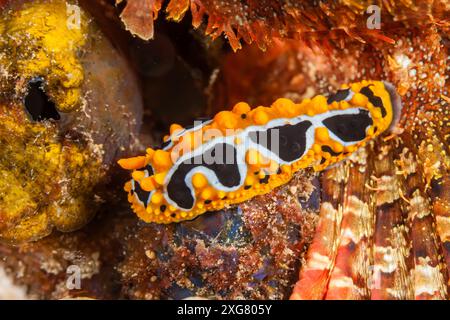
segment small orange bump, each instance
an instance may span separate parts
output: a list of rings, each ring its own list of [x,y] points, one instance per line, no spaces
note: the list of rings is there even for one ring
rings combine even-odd
[[[253,115],[253,119],[256,125],[263,125],[267,123],[269,120],[269,116],[266,111],[261,108],[260,109],[256,109]]]
[[[305,114],[310,117],[314,116],[316,113],[312,103],[311,103],[306,107],[305,112]]]
[[[257,166],[259,163],[259,156],[260,158],[259,152],[253,149],[249,149],[246,155],[246,160],[247,164]]]
[[[214,119],[218,122],[219,126],[224,129],[232,129],[236,127],[237,126],[237,122],[236,115],[231,112],[227,111],[222,111],[217,114]]]
[[[333,101],[330,106],[330,109],[337,110],[335,109],[339,109],[339,102],[335,101]]]
[[[315,96],[312,100],[312,107],[314,110],[316,114],[318,114],[326,112],[328,108],[327,99],[322,95],[317,95],[319,96]]]
[[[164,143],[165,142],[169,140],[170,138],[170,136],[169,135],[165,135],[163,138]]]
[[[157,167],[161,169],[165,169],[169,168],[172,164],[170,153],[166,151],[160,150],[156,150],[153,157],[153,164]]]
[[[163,172],[159,173],[153,176],[156,183],[162,186],[163,184],[164,186],[165,178],[167,173],[166,172]]]
[[[126,159],[122,159],[118,161],[118,164],[124,169],[128,170],[139,169],[143,168],[146,164],[146,157],[144,156],[137,156],[139,157],[135,157]]]
[[[245,181],[245,185],[253,185],[255,183],[255,179],[253,175],[250,175],[246,177]]]
[[[181,125],[177,124],[172,124],[170,127],[170,134],[171,136],[178,133],[179,132],[183,130],[183,127]]]
[[[180,214],[182,218],[186,218],[187,217],[187,213],[183,211],[180,213]]]
[[[214,190],[211,188],[205,188],[201,193],[201,198],[205,200],[209,200],[212,199],[212,198],[214,194]]]
[[[361,85],[358,83],[352,83],[350,87],[353,92],[359,92],[361,89]]]
[[[272,107],[279,111],[281,113],[291,114],[294,112],[295,106],[294,102],[289,99],[285,98],[279,98],[273,103]]]
[[[153,191],[156,187],[153,177],[147,177],[149,178],[145,178],[140,181],[140,185],[143,190],[149,192]]]
[[[240,115],[248,113],[251,109],[249,105],[248,104],[244,102],[239,102],[241,103],[237,103],[233,108],[233,112],[240,116]]]
[[[347,101],[343,100],[344,101],[340,101],[339,104],[340,105],[340,109],[345,110],[351,107],[351,106]]]
[[[360,93],[355,93],[352,98],[351,101],[352,104],[356,106],[364,106],[367,104],[368,100],[368,98],[364,95]]]
[[[147,148],[146,151],[147,155],[150,160],[152,159],[155,152],[155,150],[151,148]]]
[[[321,146],[319,144],[315,144],[312,146],[312,150],[313,150],[315,154],[320,154],[321,152]]]
[[[154,204],[160,204],[162,202],[163,198],[163,196],[161,192],[157,191],[152,195],[151,202]]]
[[[143,171],[135,171],[132,173],[132,177],[135,181],[139,181],[142,180],[145,176],[145,172]]]
[[[127,181],[125,184],[124,189],[124,191],[129,192],[131,192],[132,186],[131,181]]]
[[[201,173],[197,173],[193,175],[192,180],[193,186],[198,189],[204,188],[208,183],[208,182],[205,176]]]
[[[305,114],[305,111],[307,107],[307,104],[304,104],[303,102],[300,104],[294,104],[293,110],[293,114],[297,115],[298,114]]]
[[[351,145],[344,147],[345,151],[352,153],[353,152],[356,150],[356,146],[352,145]]]
[[[329,139],[329,133],[327,128],[323,127],[320,127],[316,129],[315,134],[316,138],[318,141],[323,143],[328,141]]]
[[[226,192],[222,191],[219,191],[218,194],[217,194],[220,199],[224,198],[226,196]]]
[[[303,99],[298,105],[305,106],[309,105],[311,103],[311,99],[309,98],[305,98],[307,99]]]
[[[333,150],[338,153],[343,152],[344,148],[340,143],[336,142],[333,145]]]
[[[174,212],[178,209],[177,208],[171,205],[169,205],[169,211],[173,213]]]
[[[273,174],[277,173],[279,168],[279,164],[275,161],[270,161],[269,170],[271,174]]]

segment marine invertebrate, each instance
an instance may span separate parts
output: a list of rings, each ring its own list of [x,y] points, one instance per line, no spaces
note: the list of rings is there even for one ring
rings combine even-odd
[[[238,206],[244,209],[241,217],[239,209],[224,209],[223,214],[204,214],[197,219],[180,224],[162,225],[139,223],[108,201],[103,207],[107,214],[93,222],[105,228],[102,233],[91,225],[81,231],[69,234],[56,234],[50,238],[14,249],[0,244],[1,256],[18,282],[26,283],[39,297],[59,297],[63,290],[64,270],[40,269],[47,257],[54,258],[63,266],[71,262],[73,252],[89,257],[97,250],[102,264],[111,264],[90,279],[83,279],[83,288],[94,296],[149,299],[164,298],[181,298],[190,295],[224,298],[288,298],[300,268],[299,281],[291,298],[316,299],[424,299],[435,298],[448,299],[449,251],[448,115],[449,43],[444,20],[434,19],[434,12],[448,17],[448,4],[438,1],[417,3],[428,7],[413,14],[421,20],[419,28],[408,24],[410,10],[417,4],[413,1],[393,3],[393,10],[383,11],[383,23],[391,20],[385,18],[392,14],[398,29],[383,27],[382,32],[394,40],[396,44],[367,39],[365,43],[352,41],[350,37],[327,38],[333,30],[306,33],[304,38],[310,38],[326,51],[311,51],[298,41],[287,43],[271,38],[267,56],[256,47],[245,47],[239,52],[240,64],[231,53],[213,79],[219,91],[212,91],[211,109],[232,105],[238,101],[247,101],[253,105],[267,105],[282,95],[296,101],[338,88],[340,84],[368,79],[382,79],[393,83],[403,98],[402,134],[393,139],[379,137],[337,167],[320,173],[320,196],[315,192],[302,195],[301,205],[296,201],[305,185],[292,182]],[[317,233],[305,262],[302,252],[309,244],[319,201],[321,197],[319,221]],[[330,15],[343,22],[347,17],[346,3],[328,2],[337,5]],[[304,201],[316,199],[308,222],[302,219]],[[328,41],[340,43],[346,50],[327,47]],[[221,14],[225,22],[237,16]],[[309,222],[310,231],[302,229]],[[227,0],[214,3],[233,3]],[[80,239],[80,233],[88,236]],[[306,17],[302,21],[311,23]]]
[[[12,3],[1,12],[0,20],[0,135],[0,239],[9,242],[18,242],[37,239],[49,234],[53,228],[63,231],[71,231],[84,225],[93,215],[97,196],[95,189],[105,178],[105,173],[118,153],[129,148],[131,139],[137,131],[142,107],[136,82],[126,63],[83,10],[78,7],[80,18],[78,25],[69,25],[67,2],[60,0]],[[111,92],[107,97],[100,93],[106,88]]]
[[[120,160],[119,164],[126,169],[134,169],[133,178],[126,186],[133,208],[140,218],[148,222],[168,223],[193,218],[202,213],[245,201],[257,195],[266,193],[272,189],[289,181],[294,173],[309,166],[319,171],[342,159],[398,122],[400,115],[399,99],[391,85],[375,81],[364,81],[343,87],[335,94],[327,98],[320,95],[297,104],[287,99],[277,100],[270,108],[260,107],[251,110],[248,104],[239,103],[230,111],[220,112],[212,119],[191,128],[184,129],[177,125],[171,125],[171,134],[167,137],[161,150],[148,149],[146,156]]]

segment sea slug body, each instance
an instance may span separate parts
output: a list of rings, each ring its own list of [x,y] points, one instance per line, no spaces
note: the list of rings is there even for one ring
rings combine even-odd
[[[318,172],[343,159],[375,137],[397,125],[401,111],[400,99],[391,84],[382,82],[363,80],[362,82],[344,85],[334,94],[327,97],[320,95],[297,104],[287,99],[279,99],[270,107],[259,107],[252,109],[245,103],[237,103],[232,110],[219,112],[213,119],[202,121],[187,129],[175,124],[171,126],[169,134],[160,148],[147,150],[147,155],[120,160],[119,164],[125,169],[132,170],[132,178],[125,186],[132,208],[141,219],[147,222],[168,223],[192,219],[205,212],[218,210],[230,205],[240,203],[255,196],[267,193],[290,180],[295,172],[310,166]]]

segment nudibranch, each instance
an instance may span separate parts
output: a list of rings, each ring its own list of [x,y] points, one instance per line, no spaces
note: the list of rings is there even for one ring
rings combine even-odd
[[[179,125],[173,124],[161,147],[156,149],[148,148],[146,155],[120,160],[119,164],[125,169],[132,170],[132,178],[125,186],[132,208],[141,219],[147,222],[168,223],[192,219],[206,211],[215,211],[265,193],[289,181],[298,170],[311,166],[315,171],[320,171],[348,156],[373,138],[394,127],[399,120],[401,109],[400,99],[392,85],[379,81],[364,81],[344,86],[334,94],[329,96],[320,95],[297,104],[287,99],[279,99],[270,107],[259,106],[253,109],[246,103],[237,103],[231,111],[222,111],[209,120],[203,120],[189,128],[183,128]]]

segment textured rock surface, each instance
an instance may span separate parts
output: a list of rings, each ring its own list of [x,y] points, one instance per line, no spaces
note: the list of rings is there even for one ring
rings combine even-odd
[[[84,12],[80,10],[80,27],[69,28],[65,1],[55,0],[20,4],[13,8],[3,10],[0,19],[0,89],[0,147],[2,151],[0,157],[0,239],[10,242],[18,242],[37,239],[49,234],[53,228],[63,231],[72,231],[82,226],[92,218],[99,198],[96,188],[106,181],[106,173],[115,158],[129,149],[133,144],[141,122],[142,104],[136,80],[127,64]]]

